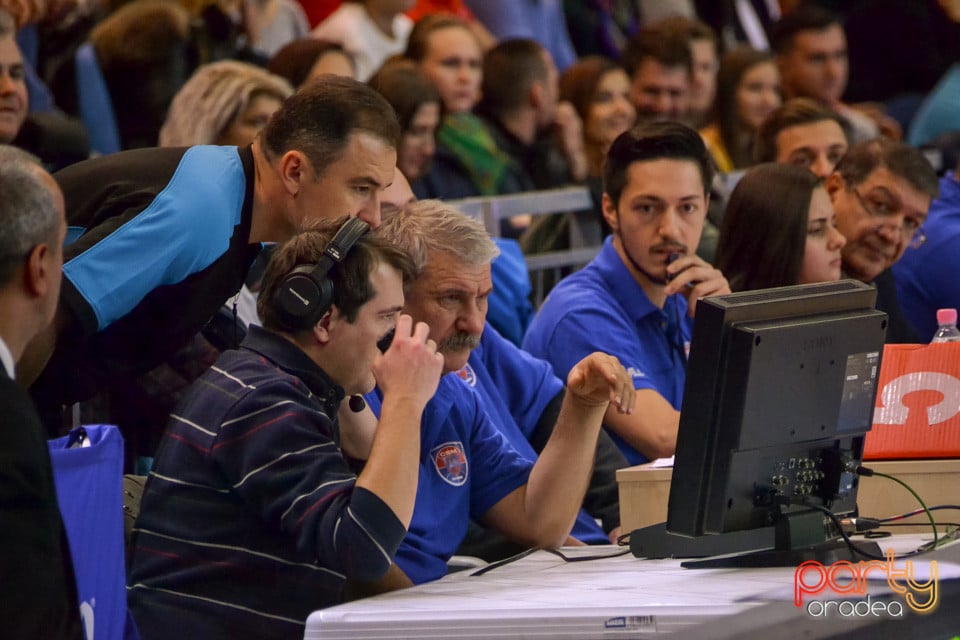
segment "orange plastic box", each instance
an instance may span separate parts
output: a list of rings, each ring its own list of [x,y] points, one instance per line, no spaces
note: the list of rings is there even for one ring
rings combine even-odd
[[[960,457],[960,342],[927,345],[886,345],[883,354],[872,429],[866,438],[864,455],[866,459],[943,458]]]

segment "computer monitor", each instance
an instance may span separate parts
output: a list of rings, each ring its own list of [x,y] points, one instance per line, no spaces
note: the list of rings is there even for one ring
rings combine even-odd
[[[887,315],[874,309],[876,289],[852,279],[834,282],[767,289],[706,298],[697,305],[670,492],[665,536],[658,543],[666,546],[655,555],[693,556],[770,547],[774,550],[724,564],[763,565],[797,564],[804,559],[847,557],[851,552],[836,541],[840,533],[821,509],[843,516],[855,513],[858,479],[854,469],[861,463],[865,434],[870,430],[887,322]],[[636,555],[652,555],[643,549],[643,538],[630,541]],[[868,552],[880,554],[874,545]]]

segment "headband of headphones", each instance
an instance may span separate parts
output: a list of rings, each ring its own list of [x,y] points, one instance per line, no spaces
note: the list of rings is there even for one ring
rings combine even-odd
[[[350,218],[340,228],[325,248],[321,257],[316,264],[306,264],[297,267],[283,279],[274,296],[274,307],[279,320],[284,327],[291,330],[305,330],[313,327],[331,307],[333,299],[333,284],[328,275],[334,265],[340,263],[359,238],[369,230],[369,225],[358,218]]]

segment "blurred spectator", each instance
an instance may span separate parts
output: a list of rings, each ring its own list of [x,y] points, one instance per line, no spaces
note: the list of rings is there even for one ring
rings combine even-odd
[[[477,19],[462,0],[416,0],[415,6],[405,14],[416,22],[428,15],[439,13],[451,14],[464,20],[477,37],[483,51],[487,50],[496,44],[497,38],[481,23]]]
[[[627,46],[622,58],[622,63],[631,79],[631,99],[637,111],[638,122],[665,120],[685,121],[689,112],[689,102],[692,73],[692,53],[686,40],[674,37],[667,37],[653,24],[642,28]]]
[[[603,162],[611,144],[618,135],[632,126],[636,117],[636,112],[630,100],[630,81],[625,71],[611,59],[600,56],[588,56],[571,66],[560,78],[560,100],[572,103],[583,123],[584,142],[588,177],[598,179],[602,176]]]
[[[80,123],[55,111],[40,113],[29,113],[29,98],[26,83],[26,65],[14,36],[14,22],[11,16],[0,8],[0,144],[12,144],[37,156],[48,170],[57,170],[89,156],[89,141],[85,131]]]
[[[208,144],[244,146],[250,144],[280,105],[293,91],[289,84],[281,78],[253,65],[235,61],[222,61],[201,66],[174,97],[159,136],[159,145],[169,147]]]
[[[509,157],[499,149],[483,124],[472,112],[480,97],[482,77],[482,53],[478,40],[465,22],[453,16],[436,14],[422,18],[413,28],[405,55],[417,64],[437,89],[442,102],[442,122],[437,134],[438,145],[431,170],[412,185],[417,197],[448,199],[503,193],[510,187],[504,184]]]
[[[28,110],[28,98],[25,80],[25,64],[15,38],[13,18],[0,8],[0,144],[10,143],[17,135],[26,118]]]
[[[391,56],[404,51],[413,22],[403,12],[412,7],[412,0],[348,0],[311,32],[313,37],[339,43],[353,56],[356,63],[357,79],[365,82]]]
[[[481,98],[478,110],[500,149],[512,156],[518,189],[526,191],[555,188],[585,179],[587,171],[581,120],[571,104],[559,102],[558,73],[548,51],[533,39],[512,39],[500,43],[485,54]]]
[[[691,50],[691,69],[687,119],[692,126],[702,126],[714,102],[716,91],[717,75],[719,66],[717,38],[711,27],[698,19],[677,15],[660,20],[650,26],[659,33],[660,38],[683,40]]]
[[[352,78],[356,77],[356,66],[353,58],[341,45],[314,38],[304,38],[289,43],[280,49],[269,62],[267,67],[270,72],[285,78],[295,89],[324,74],[330,74]]]
[[[160,0],[135,0],[121,8],[95,27],[90,36],[108,89],[123,149],[155,146],[170,103],[177,92],[191,74],[193,68],[188,13],[176,4]]]
[[[287,43],[308,36],[310,30],[307,18],[302,7],[294,0],[244,0],[244,21],[251,48],[268,59]]]
[[[549,51],[557,67],[561,72],[576,61],[577,56],[569,37],[561,0],[464,0],[467,6],[481,23],[501,41],[516,38],[530,38],[536,40]]]
[[[770,114],[760,127],[754,149],[755,162],[773,162],[799,165],[808,169],[816,175],[824,179],[828,177],[845,154],[849,145],[848,125],[846,120],[828,108],[808,98],[795,98],[785,102]]]
[[[401,141],[397,151],[397,166],[408,181],[413,182],[428,171],[436,150],[436,131],[440,121],[441,101],[436,88],[413,61],[398,60],[386,64],[371,78],[369,84],[386,98],[396,112],[402,131]]]
[[[751,166],[753,162],[753,147],[759,127],[781,103],[779,73],[771,55],[743,45],[725,54],[721,64],[717,82],[717,94],[709,125],[700,131],[719,171],[726,173]]]
[[[771,41],[780,71],[785,98],[809,97],[832,109],[847,119],[850,124],[854,142],[872,139],[882,134],[898,140],[902,133],[896,121],[876,111],[865,112],[844,103],[842,97],[847,85],[849,70],[846,37],[841,23],[834,14],[813,5],[801,5],[778,21],[771,31]]]

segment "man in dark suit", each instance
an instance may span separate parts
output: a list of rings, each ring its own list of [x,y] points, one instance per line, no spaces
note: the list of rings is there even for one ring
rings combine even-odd
[[[0,145],[0,361],[0,569],[0,614],[6,638],[82,638],[78,597],[68,543],[58,507],[45,433],[31,399],[15,382],[15,364],[29,341],[51,321],[57,305],[62,271],[62,248],[66,231],[63,197],[52,177],[41,168],[36,159],[15,147]]]

